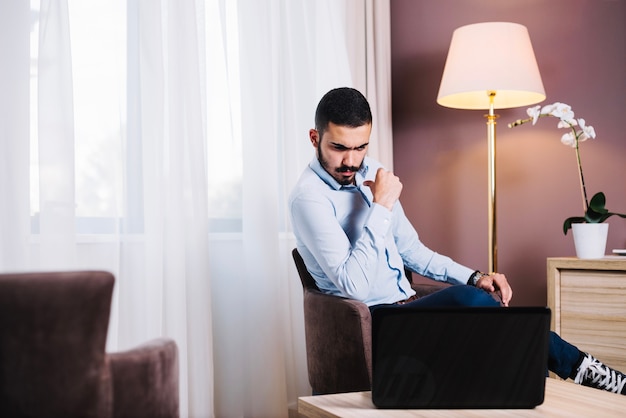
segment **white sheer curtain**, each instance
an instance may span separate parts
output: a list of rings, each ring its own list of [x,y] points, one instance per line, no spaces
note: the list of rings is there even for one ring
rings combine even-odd
[[[296,406],[296,397],[310,393],[306,371],[301,288],[290,254],[293,244],[285,201],[291,188],[314,153],[307,136],[318,99],[330,88],[347,85],[361,89],[371,101],[376,121],[371,154],[391,167],[388,1],[356,0],[176,0],[146,1],[47,0],[26,2],[19,0],[0,3],[0,85],[4,94],[0,95],[0,190],[5,201],[0,207],[0,270],[107,269],[117,276],[107,349],[123,349],[161,335],[176,339],[180,353],[181,417],[282,417]]]

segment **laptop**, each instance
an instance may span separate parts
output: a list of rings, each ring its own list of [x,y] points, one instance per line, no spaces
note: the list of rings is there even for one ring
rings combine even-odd
[[[501,307],[479,308],[475,307],[423,308],[384,306],[372,311],[372,401],[377,408],[419,409],[498,408],[532,408],[543,403],[547,368],[550,322],[550,310],[546,307]]]

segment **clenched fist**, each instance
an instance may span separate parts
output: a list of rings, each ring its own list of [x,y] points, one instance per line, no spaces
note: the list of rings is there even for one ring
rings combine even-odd
[[[363,183],[366,186],[370,187],[373,195],[373,201],[385,207],[391,211],[395,203],[399,199],[403,186],[398,177],[391,172],[383,169],[382,167],[377,170],[376,176],[374,181],[368,180]]]

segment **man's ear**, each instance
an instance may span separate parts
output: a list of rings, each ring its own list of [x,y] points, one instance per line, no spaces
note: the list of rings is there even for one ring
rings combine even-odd
[[[312,144],[315,148],[317,148],[319,144],[319,134],[317,130],[315,129],[310,129],[309,133],[309,137]]]

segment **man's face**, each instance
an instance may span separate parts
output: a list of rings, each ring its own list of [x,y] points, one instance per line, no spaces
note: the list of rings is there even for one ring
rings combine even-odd
[[[367,151],[371,129],[371,123],[357,127],[340,126],[330,122],[322,137],[320,137],[317,130],[311,129],[309,133],[311,142],[317,151],[317,158],[322,166],[339,184],[344,185],[354,184],[355,174],[360,169]]]

